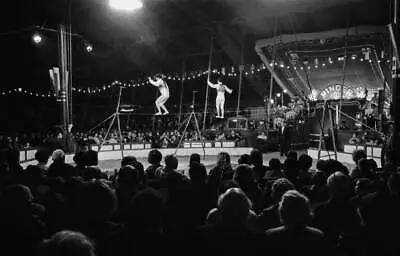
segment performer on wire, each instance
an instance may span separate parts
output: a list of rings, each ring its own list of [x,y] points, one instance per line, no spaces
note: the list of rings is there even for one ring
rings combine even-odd
[[[169,114],[168,110],[167,109],[164,105],[169,98],[170,94],[169,92],[169,88],[167,84],[163,79],[162,75],[156,75],[154,80],[151,78],[150,77],[148,78],[151,85],[158,87],[161,95],[159,96],[155,102],[156,107],[158,111],[155,115],[165,115]],[[165,110],[163,114],[161,110]]]
[[[209,81],[210,80],[207,81],[209,86],[217,90],[216,105],[217,114],[216,118],[224,118],[224,111],[225,95],[225,91],[229,93],[230,94],[232,93],[232,89],[228,88],[227,86],[223,84],[221,78],[218,78],[217,80],[217,84],[214,84]]]

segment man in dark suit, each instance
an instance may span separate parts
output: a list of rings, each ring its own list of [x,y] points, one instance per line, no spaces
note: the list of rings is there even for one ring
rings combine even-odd
[[[288,127],[285,121],[280,128],[279,131],[280,154],[282,156],[286,155],[290,148],[291,143],[290,140],[290,130],[289,125]]]

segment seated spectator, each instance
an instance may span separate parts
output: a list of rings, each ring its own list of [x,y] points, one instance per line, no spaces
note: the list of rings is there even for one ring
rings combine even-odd
[[[283,168],[284,176],[295,185],[296,189],[300,190],[302,188],[302,184],[300,183],[299,176],[299,172],[300,170],[298,161],[293,158],[288,158],[284,161]]]
[[[81,152],[77,152],[74,156],[73,159],[75,163],[75,175],[78,176],[83,177],[83,175],[87,166],[87,151],[79,151]]]
[[[269,169],[266,174],[265,177],[265,179],[269,180],[273,180],[284,177],[283,176],[282,167],[282,165],[279,159],[275,158],[271,158],[269,162]]]
[[[250,156],[249,154],[243,154],[239,157],[238,162],[239,166],[240,164],[244,164],[251,165],[251,161]]]
[[[327,186],[329,190],[329,200],[316,206],[315,211],[315,226],[323,231],[327,239],[330,250],[334,250],[339,241],[339,237],[344,240],[349,239],[357,235],[361,227],[361,221],[357,213],[355,206],[351,205],[350,200],[352,193],[352,187],[350,178],[341,172],[335,172],[334,174],[330,175],[327,181]]]
[[[74,220],[73,230],[78,230],[95,241],[96,247],[96,255],[111,255],[115,252],[121,231],[121,227],[111,221],[114,217],[117,209],[117,198],[114,190],[103,181],[98,180],[96,181],[84,183],[82,187],[79,190],[79,194],[73,214]]]
[[[218,209],[214,210],[209,215],[214,214],[218,216],[216,221],[210,224],[197,228],[192,239],[193,246],[201,251],[202,254],[212,252],[216,254],[228,254],[226,255],[236,254],[239,252],[246,252],[251,254],[259,251],[264,244],[264,236],[251,231],[248,227],[249,221],[249,216],[251,216],[251,203],[244,193],[240,189],[232,188],[221,195],[218,201]]]
[[[263,198],[262,193],[257,183],[254,178],[254,173],[252,169],[249,165],[239,165],[235,170],[235,171],[233,179],[238,184],[242,190],[250,200],[252,203],[253,207],[252,209],[257,213],[258,213],[262,210],[263,204]]]
[[[358,209],[363,222],[367,229],[367,235],[368,239],[366,242],[369,255],[398,255],[400,252],[400,246],[397,240],[399,236],[400,225],[400,221],[398,217],[400,214],[400,199],[399,195],[400,187],[400,177],[399,173],[394,173],[388,177],[386,184],[377,183],[378,189],[374,192],[367,194],[360,198]]]
[[[312,166],[313,160],[310,156],[306,154],[302,154],[299,158],[298,160],[299,164],[299,178],[301,183],[306,184],[310,184],[311,178],[310,170]]]
[[[44,207],[33,202],[34,198],[29,188],[22,185],[12,185],[5,188],[2,192],[0,198],[0,228],[3,234],[0,243],[1,249],[5,254],[14,255],[28,255],[35,251],[36,247],[44,237],[45,233],[45,224],[43,221],[45,211]]]
[[[328,200],[329,198],[329,192],[327,186],[327,177],[325,172],[321,171],[317,171],[312,174],[311,179],[311,183],[312,183],[307,192],[307,194],[313,204],[316,203],[316,204],[324,202]]]
[[[116,187],[116,193],[118,201],[118,205],[120,213],[122,219],[126,219],[126,214],[127,208],[131,201],[135,196],[138,192],[140,188],[140,184],[139,171],[131,165],[126,165],[120,169],[117,175],[115,187]]]
[[[224,152],[220,152],[217,157],[217,162],[216,166],[212,169],[210,170],[208,178],[210,189],[214,190],[214,192],[215,196],[218,192],[217,191],[221,183],[222,183],[233,178],[234,171],[233,171],[230,160],[230,156],[228,153]],[[216,203],[217,199],[217,198],[213,199]]]
[[[53,162],[49,167],[47,174],[48,177],[61,177],[65,180],[67,180],[71,178],[75,173],[75,169],[70,165],[65,163],[65,154],[63,150],[59,149],[58,149],[53,152],[52,156]]]
[[[47,166],[50,155],[50,153],[48,149],[46,148],[40,148],[35,154],[35,158],[38,162],[36,166],[45,172],[46,172],[48,168]]]
[[[201,158],[199,154],[195,153],[191,154],[189,161],[189,167],[191,167],[193,163],[201,163]]]
[[[146,189],[139,192],[130,203],[126,221],[126,227],[123,238],[123,246],[121,249],[121,253],[125,255],[133,255],[145,253],[148,255],[156,255],[162,253],[168,253],[173,247],[170,238],[169,240],[164,232],[163,223],[163,215],[164,211],[163,206],[163,201],[156,191],[150,189]]]
[[[156,175],[156,171],[161,165],[162,156],[161,152],[155,149],[150,151],[148,157],[148,161],[150,164],[150,166],[145,170],[147,179],[151,180],[153,179],[157,179]]]
[[[263,158],[262,154],[259,150],[255,149],[253,149],[250,154],[250,157],[251,163],[253,166],[254,177],[257,183],[260,184],[261,184],[266,172],[267,172],[268,168],[267,167],[263,165]]]
[[[298,153],[295,151],[289,151],[287,154],[287,158],[292,158],[290,159],[298,160]]]
[[[98,166],[98,152],[93,150],[89,150],[86,154],[86,162],[87,166],[84,171],[83,175],[83,179],[87,181],[92,181],[90,180],[97,179],[106,178],[105,174],[103,174]]]
[[[350,174],[351,179],[354,180],[360,179],[363,178],[369,179],[373,179],[375,178],[375,174],[373,172],[373,167],[371,161],[365,158],[360,158],[362,159],[359,159],[357,164],[357,168],[354,168]]]
[[[359,173],[358,167],[357,164],[358,166],[358,161],[363,158],[367,158],[367,155],[365,151],[363,150],[354,150],[352,154],[352,158],[354,163],[356,166],[352,171],[351,169],[350,175],[351,177],[353,172],[358,173]]]
[[[189,170],[189,174],[190,180],[188,186],[187,196],[186,200],[187,208],[187,224],[189,229],[192,229],[197,226],[205,224],[206,218],[208,213],[212,207],[212,199],[211,192],[207,183],[207,174],[206,169],[204,165],[199,163],[193,163]]]
[[[258,215],[257,220],[257,226],[261,232],[265,232],[267,229],[279,227],[281,224],[278,209],[279,203],[283,194],[287,191],[295,189],[293,184],[285,178],[279,178],[273,182],[271,192],[271,196],[273,203],[270,207],[266,208]]]
[[[165,162],[165,167],[161,169],[161,168],[157,171],[156,176],[161,178],[162,187],[165,187],[168,191],[168,204],[171,205],[179,206],[185,202],[182,202],[184,190],[185,190],[188,179],[181,173],[177,171],[178,166],[178,162],[177,158],[173,155],[167,155],[164,160]]]
[[[305,196],[294,190],[290,190],[283,195],[279,203],[279,214],[283,226],[268,230],[266,231],[267,238],[273,248],[272,249],[272,255],[327,255],[327,250],[324,239],[324,234],[319,230],[308,226],[311,219],[311,210],[308,199]]]
[[[361,140],[358,138],[356,133],[353,133],[353,134],[349,141],[349,144],[353,145],[357,145],[360,144]]]
[[[121,161],[121,167],[123,167],[127,165],[131,165],[132,166],[138,171],[139,175],[139,179],[140,185],[142,188],[146,186],[146,175],[145,173],[143,164],[138,161],[137,161],[136,157],[132,156],[125,156]]]
[[[95,256],[93,243],[83,234],[75,231],[71,231],[63,230],[65,231],[60,231],[54,234],[48,239],[44,240],[40,245],[39,252],[41,256],[53,256],[57,255],[70,256]]]

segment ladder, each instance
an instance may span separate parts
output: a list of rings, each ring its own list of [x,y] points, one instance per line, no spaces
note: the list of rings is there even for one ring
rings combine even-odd
[[[336,136],[335,133],[335,126],[333,118],[332,110],[328,105],[328,101],[325,101],[324,103],[322,116],[322,120],[319,120],[320,131],[319,138],[318,156],[318,160],[322,158],[327,157],[331,160],[331,155],[329,152],[325,138],[325,134],[324,133],[325,127],[326,111],[328,111],[331,127],[330,132],[331,130],[332,141],[334,153],[333,156],[336,161],[337,159]],[[327,154],[325,155],[321,155],[321,151],[324,146]]]

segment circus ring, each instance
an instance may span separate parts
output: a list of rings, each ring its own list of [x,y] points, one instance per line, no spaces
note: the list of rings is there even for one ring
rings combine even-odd
[[[122,157],[122,153],[126,156],[134,156],[146,167],[149,165],[147,161],[147,156],[151,149],[151,144],[126,144],[122,145],[123,151],[120,144],[115,144],[111,145],[105,145],[99,153],[99,166],[104,171],[112,171],[120,167],[120,161]],[[234,142],[225,141],[227,142],[206,142],[205,146],[205,159],[202,158],[202,163],[210,170],[216,163],[218,153],[223,152],[228,152],[231,156],[231,162],[235,166],[241,154],[249,154],[252,148],[248,147],[235,147]],[[179,162],[179,170],[188,170],[189,158],[191,154],[196,153],[203,155],[203,150],[200,142],[185,142],[183,147],[176,152]],[[29,165],[38,163],[34,158],[37,149],[31,148],[20,151],[20,163],[25,168]],[[359,148],[365,147],[348,145],[344,153],[338,153],[338,160],[345,164],[349,169],[354,166],[351,155],[352,151]],[[379,166],[380,162],[378,157],[380,153],[379,148],[375,148],[369,147],[367,150],[368,155],[376,160]],[[264,163],[266,166],[271,158],[277,158],[283,161],[285,157],[280,157],[278,152],[263,154]],[[314,169],[317,161],[317,152],[314,148],[303,151],[299,151],[299,154],[303,153],[307,153],[314,158]],[[169,147],[164,149],[159,149],[163,156],[170,154],[175,154],[175,149]],[[65,156],[67,163],[73,164],[73,154],[69,154]],[[98,149],[98,146],[90,146],[94,150]],[[51,158],[48,164],[51,165]]]
[[[248,147],[235,147],[235,143],[231,141],[226,141],[216,142],[206,141],[204,144],[204,152],[202,146],[202,142],[188,142],[183,142],[183,147],[177,150],[174,148],[164,148],[158,149],[162,154],[164,156],[171,154],[175,154],[178,158],[179,162],[179,169],[187,169],[190,155],[196,153],[202,156],[205,151],[205,158],[202,157],[202,161],[206,166],[207,168],[215,164],[219,152],[226,152],[230,154],[232,163],[237,163],[237,159],[243,154],[249,154],[252,148]],[[147,157],[149,153],[152,149],[150,144],[136,143],[132,144],[112,144],[104,145],[99,152],[98,156],[100,168],[105,171],[111,171],[120,167],[120,161],[123,156],[135,156],[146,167],[148,166]],[[32,148],[20,150],[19,154],[20,164],[25,168],[29,165],[36,164],[35,155],[38,149]],[[66,157],[66,162],[72,164],[74,163],[73,158],[74,154],[68,154]],[[99,147],[93,144],[90,148],[93,150],[98,151]],[[276,154],[269,154],[269,157],[264,160],[274,157],[280,157]],[[48,164],[50,165],[52,161],[50,159]]]

